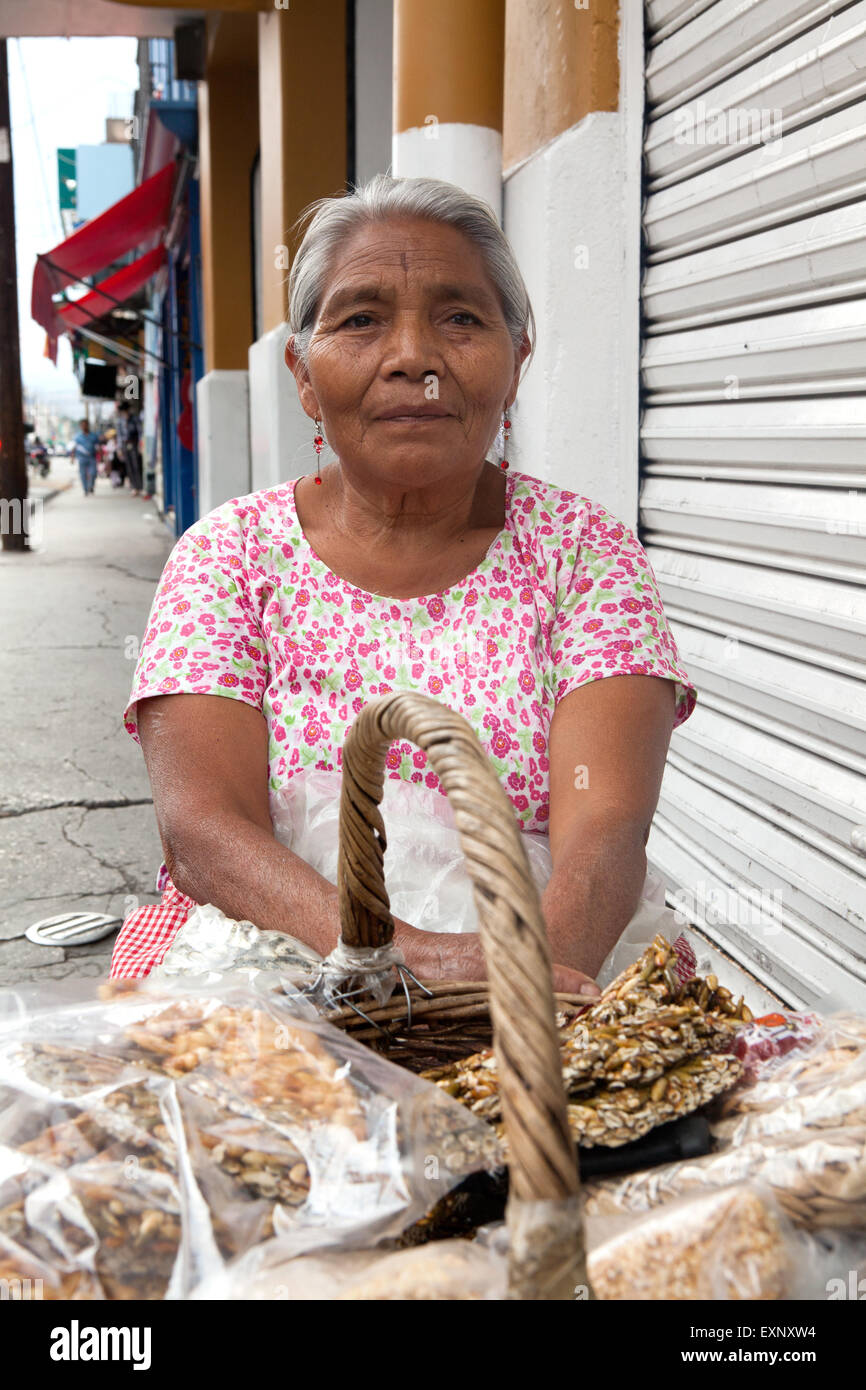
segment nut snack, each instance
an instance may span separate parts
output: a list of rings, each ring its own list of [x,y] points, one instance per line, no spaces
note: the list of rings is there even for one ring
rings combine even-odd
[[[783,1211],[797,1225],[807,1230],[866,1231],[866,1127],[851,1126],[818,1132],[786,1133],[729,1147],[702,1158],[668,1164],[622,1178],[600,1180],[586,1184],[583,1190],[584,1212],[589,1217],[648,1211],[674,1197],[716,1189],[738,1182],[756,1182],[769,1189]]]
[[[560,1040],[563,1074],[569,1099],[568,1116],[572,1135],[581,1146],[618,1146],[638,1138],[664,1122],[688,1114],[732,1086],[741,1073],[741,1063],[729,1053],[738,1029],[751,1020],[751,1013],[711,976],[682,983],[677,975],[675,950],[659,935],[641,957],[606,988],[597,1002],[574,1018],[560,1020]],[[422,1073],[477,1114],[498,1125],[501,1114],[495,1059],[489,1050],[452,1064]]]
[[[5,1279],[40,1277],[45,1298],[145,1299],[187,1296],[199,1282],[262,1241],[278,1234],[286,1252],[398,1235],[465,1176],[498,1160],[497,1140],[486,1125],[444,1095],[356,1043],[315,1016],[301,1016],[285,1001],[234,982],[196,989],[188,984],[103,989],[102,995],[64,1004],[64,990],[42,993],[38,1010],[0,1028],[0,1271]]]
[[[286,1259],[279,1240],[258,1246],[196,1290],[195,1299],[231,1301],[472,1301],[503,1300],[506,1296],[507,1275],[506,1248],[485,1240],[448,1239],[406,1250],[370,1249],[319,1250]]]
[[[786,1298],[796,1272],[782,1224],[760,1194],[745,1186],[705,1194],[683,1202],[669,1203],[589,1251],[588,1270],[597,1297],[607,1300],[681,1301],[686,1300],[773,1300]]]
[[[787,1134],[801,1136],[809,1132],[818,1135],[823,1131],[843,1127],[866,1128],[866,1067],[847,1081],[834,1082],[794,1092],[786,1097],[765,1097],[757,1102],[753,1099],[745,1113],[731,1112],[727,1117],[712,1124],[712,1132],[717,1144],[740,1144],[763,1138]]]
[[[807,1015],[812,1028],[807,1044],[771,1060],[758,1070],[752,1084],[739,1085],[720,1102],[713,1130],[717,1139],[732,1142],[806,1128],[830,1128],[848,1124],[862,1125],[866,1119],[866,1019],[842,1013],[821,1019]]]
[[[333,1296],[336,1301],[475,1301],[504,1299],[506,1282],[504,1261],[491,1250],[467,1241],[452,1240],[387,1254]]]

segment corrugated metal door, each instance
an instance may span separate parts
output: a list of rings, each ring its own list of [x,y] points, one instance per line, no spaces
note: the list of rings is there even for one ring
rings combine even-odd
[[[797,1005],[862,1005],[866,996],[866,278],[866,0],[849,5],[781,0],[649,0],[647,28],[642,379],[643,384],[641,527],[683,658],[699,690],[698,710],[675,736],[649,849],[652,861],[687,914],[708,936],[783,998]]]

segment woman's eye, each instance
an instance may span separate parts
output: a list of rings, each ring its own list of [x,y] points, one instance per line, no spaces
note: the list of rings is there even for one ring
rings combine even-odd
[[[372,316],[368,313],[363,311],[353,315],[345,320],[342,326],[347,327],[357,326],[364,327],[372,322]],[[478,323],[479,321],[476,316],[468,311],[456,311],[449,316],[449,321],[459,317],[472,323]],[[362,320],[366,322],[358,323]]]

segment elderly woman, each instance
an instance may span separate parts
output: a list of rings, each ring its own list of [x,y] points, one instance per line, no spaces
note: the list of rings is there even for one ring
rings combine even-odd
[[[645,851],[672,729],[690,715],[696,698],[668,627],[649,562],[633,531],[591,500],[487,458],[516,396],[535,326],[528,294],[509,243],[488,206],[452,185],[431,179],[378,176],[362,189],[314,204],[291,274],[287,357],[318,455],[325,439],[336,457],[312,474],[226,502],[192,525],[176,543],[157,589],[124,718],[146,759],[165,859],[156,883],[163,902],[131,914],[116,940],[112,976],[144,976],[161,960],[194,904],[213,903],[229,917],[293,935],[326,955],[339,935],[335,885],[275,836],[273,800],[313,768],[339,772],[343,740],[364,702],[396,689],[423,691],[466,716],[480,739],[526,833],[547,836],[552,866],[542,900],[558,988],[596,990],[592,979],[638,907],[647,871]],[[476,931],[427,930],[398,919],[396,937],[411,968],[422,978],[482,979],[485,967]],[[404,742],[388,752],[388,776],[444,797],[423,753]]]

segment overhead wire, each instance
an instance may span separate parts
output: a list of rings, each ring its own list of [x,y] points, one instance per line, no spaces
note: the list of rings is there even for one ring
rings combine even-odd
[[[59,208],[55,208],[48,189],[41,145],[32,100],[29,81],[22,49],[22,41],[19,37],[16,41],[16,50],[33,133],[33,139],[35,144],[43,194],[49,220],[52,227],[52,235],[55,228],[59,228],[61,236],[64,231],[59,213]]]

